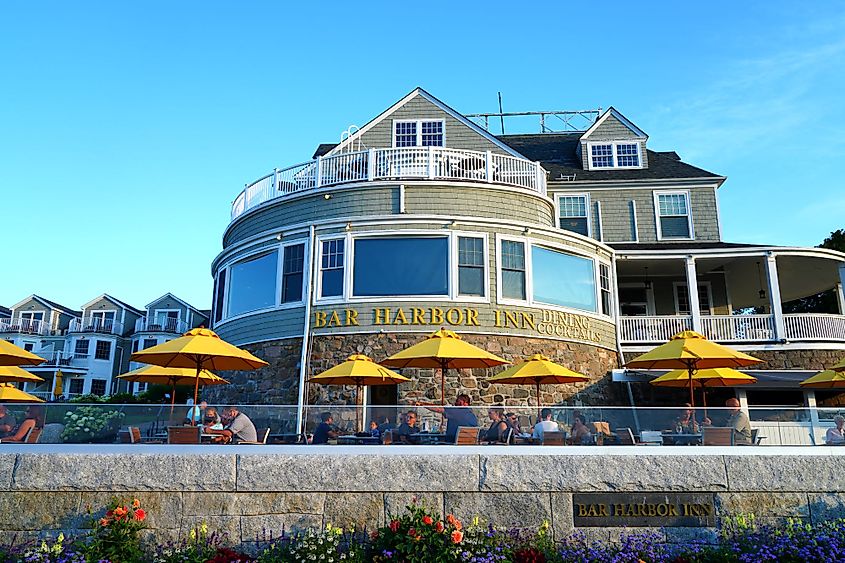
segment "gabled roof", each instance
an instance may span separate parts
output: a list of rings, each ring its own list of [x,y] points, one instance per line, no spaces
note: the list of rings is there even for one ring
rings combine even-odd
[[[630,130],[639,138],[647,139],[649,136],[635,125],[623,115],[611,106],[595,121],[596,122],[581,135],[581,140],[586,140],[608,117],[612,116],[618,120]]]
[[[136,313],[142,316],[145,314],[145,311],[134,307],[128,304],[109,295],[104,293],[97,297],[84,304],[82,307],[83,310],[93,303],[99,300],[104,298],[123,308]]]
[[[80,316],[81,312],[77,310],[74,310],[52,301],[44,298],[35,294],[31,295],[12,306],[13,311],[26,302],[33,299],[41,303],[51,309],[60,311],[72,316]]]
[[[441,101],[420,87],[417,87],[408,94],[370,121],[355,133],[342,141],[335,148],[341,149],[347,145],[354,142],[363,134],[375,125],[388,117],[398,109],[412,99],[418,96],[422,97],[481,136],[495,144],[504,151],[516,157],[522,157],[522,155],[506,144],[502,143],[499,139]]]
[[[165,298],[170,298],[178,302],[184,306],[202,315],[204,315],[203,311],[193,306],[169,292],[155,299],[146,305],[145,308],[149,310],[150,306],[161,300]]]
[[[551,133],[499,136],[499,139],[511,146],[531,160],[540,161],[543,168],[549,172],[549,181],[553,182],[562,176],[569,177],[575,176],[576,181],[650,180],[663,179],[707,178],[719,180],[722,176],[682,162],[675,151],[663,152],[648,151],[648,168],[636,169],[613,169],[591,170],[584,169],[581,158],[577,152],[580,145],[581,133]]]
[[[317,148],[312,156],[312,159],[315,159],[319,157],[327,154],[333,150],[333,149],[339,145],[336,143],[321,143]]]

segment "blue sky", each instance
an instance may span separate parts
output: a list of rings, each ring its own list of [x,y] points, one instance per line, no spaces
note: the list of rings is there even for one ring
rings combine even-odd
[[[439,2],[411,3],[383,2],[70,2],[0,2],[0,183],[4,239],[0,304],[10,306],[33,292],[75,308],[105,291],[140,308],[167,290],[201,308],[211,302],[210,262],[219,251],[232,200],[244,185],[272,170],[308,159],[319,142],[334,142],[350,124],[362,125],[418,84],[465,114],[496,110],[496,92],[502,91],[506,111],[616,107],[650,135],[650,149],[677,151],[685,161],[729,177],[719,194],[725,240],[790,245],[816,245],[832,230],[845,227],[845,198],[842,194],[842,130],[845,125],[845,2],[674,2],[604,5],[600,12],[590,3]]]

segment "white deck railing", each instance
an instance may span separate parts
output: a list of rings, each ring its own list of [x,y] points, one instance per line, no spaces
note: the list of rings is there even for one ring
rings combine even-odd
[[[825,341],[830,340],[845,341],[845,316],[828,314],[788,314],[784,315],[785,339],[790,340],[818,340]]]
[[[702,326],[702,332],[708,339],[720,342],[751,341],[768,341],[774,339],[775,331],[774,315],[756,314],[748,315],[714,315],[702,316],[701,320]]]
[[[661,342],[666,341],[678,332],[692,329],[691,317],[687,316],[637,316],[635,317],[620,317],[620,341],[624,343],[644,342]]]
[[[87,317],[82,319],[78,318],[72,319],[69,326],[69,332],[76,333],[96,333],[117,334],[119,335],[123,333],[123,324],[117,321],[92,317]]]
[[[28,334],[47,335],[50,330],[48,323],[40,320],[18,319],[4,319],[0,320],[0,332],[7,333],[19,333]]]
[[[135,327],[135,332],[142,332],[146,331],[153,332],[168,332],[181,334],[189,330],[188,323],[175,318],[157,318],[143,317],[136,320]]]
[[[785,333],[778,337],[774,315],[707,315],[701,317],[701,331],[707,338],[719,342],[743,342],[776,341],[783,339],[790,341],[810,340],[815,341],[845,341],[845,315],[807,313],[809,314],[787,314],[783,315]],[[662,343],[678,332],[692,328],[692,321],[690,316],[637,316],[635,317],[621,317],[619,321],[620,331],[619,338],[622,343]]]
[[[278,170],[246,186],[233,202],[231,216],[233,220],[246,211],[266,201],[292,193],[322,187],[354,182],[395,179],[468,180],[506,185],[528,189],[546,195],[546,173],[539,163],[507,155],[493,154],[490,150],[486,152],[429,147],[374,149],[320,157],[315,160]]]

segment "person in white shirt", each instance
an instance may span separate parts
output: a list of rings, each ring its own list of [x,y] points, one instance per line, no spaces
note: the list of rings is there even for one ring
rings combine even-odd
[[[542,441],[545,432],[558,432],[559,428],[558,424],[552,420],[552,411],[548,408],[543,408],[541,411],[540,421],[534,426],[533,437]]]
[[[835,427],[828,429],[826,433],[825,441],[827,445],[840,445],[845,444],[845,417],[837,414],[834,418]]]

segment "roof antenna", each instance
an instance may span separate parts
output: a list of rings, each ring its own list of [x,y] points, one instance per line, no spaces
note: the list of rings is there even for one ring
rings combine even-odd
[[[504,119],[503,115],[502,98],[501,92],[499,90],[498,95],[499,109],[501,125],[502,135],[505,135]]]

